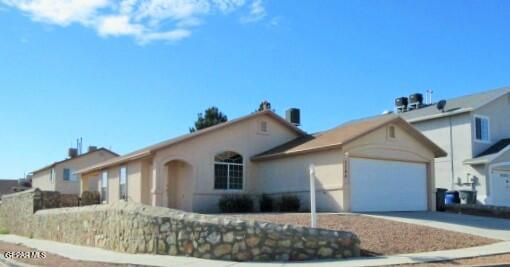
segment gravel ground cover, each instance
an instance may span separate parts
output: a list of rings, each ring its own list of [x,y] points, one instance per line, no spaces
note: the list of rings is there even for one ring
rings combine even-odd
[[[361,248],[363,256],[390,255],[454,249],[485,245],[497,242],[496,240],[429,227],[406,223],[398,222],[354,214],[322,214],[318,216],[318,227],[327,229],[349,231],[354,232],[361,239]],[[251,219],[271,222],[309,226],[310,222],[310,218],[309,214],[297,213],[274,214],[269,213],[267,214],[254,214],[232,215],[246,219]]]
[[[56,255],[48,253],[46,253],[46,258],[42,259],[41,258],[27,259],[11,259],[17,262],[21,262],[26,264],[38,266],[61,267],[129,267],[143,267],[139,265],[129,265],[113,264],[94,262],[90,262],[78,261]],[[4,252],[33,252],[37,250],[21,245],[8,243],[4,242],[0,242],[0,253],[4,254]],[[0,266],[2,265],[0,262]]]

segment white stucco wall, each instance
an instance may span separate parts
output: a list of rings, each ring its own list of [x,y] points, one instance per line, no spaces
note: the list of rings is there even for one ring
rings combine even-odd
[[[490,124],[490,143],[476,142],[473,137],[473,152],[474,156],[479,154],[501,139],[510,138],[510,125],[509,121],[510,107],[510,94],[498,98],[485,106],[484,106],[472,112],[473,115],[472,120],[472,134],[474,137],[474,118],[475,114],[484,116],[489,118]]]
[[[449,189],[456,188],[455,181],[459,178],[465,178],[469,170],[463,162],[464,160],[472,158],[471,125],[471,115],[468,113],[454,116],[414,123],[412,124],[426,136],[448,153],[446,157],[435,159],[435,181],[436,187]]]

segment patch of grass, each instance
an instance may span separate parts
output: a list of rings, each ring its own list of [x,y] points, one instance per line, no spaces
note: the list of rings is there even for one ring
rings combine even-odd
[[[1,228],[0,226],[0,235],[2,235],[9,234],[9,230],[4,228]]]

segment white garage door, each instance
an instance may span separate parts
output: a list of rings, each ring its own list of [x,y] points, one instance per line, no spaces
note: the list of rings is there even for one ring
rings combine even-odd
[[[393,161],[362,159],[356,159],[354,158],[350,160],[351,184],[351,211],[366,212],[395,211],[416,211],[427,210],[427,183],[426,181],[427,173],[425,164]]]

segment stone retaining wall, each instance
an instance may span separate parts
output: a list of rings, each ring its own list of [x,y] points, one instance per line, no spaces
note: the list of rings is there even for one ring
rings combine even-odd
[[[151,253],[190,256],[203,258],[242,261],[299,260],[326,259],[359,256],[359,240],[353,233],[300,227],[296,226],[244,220],[223,216],[204,215],[157,207],[153,207],[130,202],[121,202],[110,205],[95,205],[82,207],[50,209],[37,211],[32,203],[37,202],[37,190],[5,199],[0,209],[0,213],[11,214],[16,218],[12,220],[0,220],[12,233],[80,245],[93,246],[116,251],[132,253]],[[13,208],[21,212],[12,212]]]

